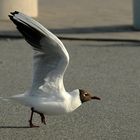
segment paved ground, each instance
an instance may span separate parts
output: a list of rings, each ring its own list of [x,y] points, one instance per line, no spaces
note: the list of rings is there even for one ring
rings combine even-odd
[[[140,100],[140,66],[139,62],[140,58],[140,44],[124,42],[111,42],[63,41],[70,55],[71,61],[64,80],[67,90],[71,90],[77,88],[85,88],[91,91],[96,95],[101,97],[102,101],[97,101],[86,103],[74,112],[68,115],[48,117],[48,124],[44,126],[40,124],[40,118],[36,115],[34,121],[42,127],[34,129],[27,128],[30,110],[27,108],[17,104],[0,102],[0,139],[5,140],[26,140],[36,140],[40,139],[44,140],[48,139],[53,140],[133,140],[140,140],[140,122],[139,118],[140,114],[139,110],[140,106],[139,98]],[[39,16],[38,20],[55,33],[65,36],[70,36],[96,38],[109,38],[140,39],[140,33],[133,30],[132,21],[132,0],[108,0],[104,1],[98,0],[70,0],[72,1],[56,0],[39,0]],[[5,97],[24,92],[29,86],[31,82],[32,60],[32,51],[28,45],[22,39],[20,40],[0,39],[0,50],[0,95]],[[6,35],[10,33],[18,34],[14,32],[15,28],[9,21],[0,21],[0,35]]]
[[[140,67],[139,63],[140,57],[139,52],[140,48],[137,44],[119,43],[111,42],[113,43],[85,42],[73,42],[65,41],[64,43],[69,51],[71,59],[70,64],[65,76],[65,84],[67,89],[70,90],[77,88],[86,88],[102,98],[102,101],[96,101],[87,103],[79,108],[77,111],[69,115],[54,117],[48,117],[48,125],[35,129],[23,128],[28,126],[29,113],[29,109],[21,106],[10,103],[6,103],[0,102],[0,135],[1,139],[7,140],[12,139],[12,140],[19,139],[44,139],[59,140],[66,139],[70,140],[72,139],[77,140],[79,139],[84,140],[88,139],[105,140],[133,140],[131,139],[139,140],[140,136],[140,131],[139,118],[140,114],[139,110],[140,104],[139,100],[140,98]],[[32,67],[31,64],[32,52],[23,40],[17,40],[13,41],[9,40],[0,41],[1,45],[0,58],[0,88],[1,96],[8,96],[23,92],[28,88],[31,81],[31,71]],[[34,122],[40,123],[37,117]]]

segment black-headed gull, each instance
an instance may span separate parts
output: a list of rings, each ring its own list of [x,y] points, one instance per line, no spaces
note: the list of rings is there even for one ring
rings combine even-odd
[[[66,91],[64,86],[63,83],[63,77],[69,62],[69,55],[66,49],[63,44],[58,38],[39,23],[30,17],[27,16],[22,13],[15,11],[16,12],[11,12],[10,18],[16,26],[17,28],[22,34],[27,42],[32,46],[34,50],[33,63],[33,76],[32,85],[30,89],[31,90],[29,90],[23,94],[17,95],[8,98],[6,99],[11,99],[31,108],[31,114],[29,122],[30,127],[39,127],[32,123],[33,115],[34,112],[39,114],[41,117],[41,122],[45,124],[46,124],[44,114],[47,115],[57,115],[71,112],[78,108],[82,103],[95,99],[100,100],[100,98],[95,96],[93,96],[88,92],[86,90],[78,89],[74,90],[70,93]]]

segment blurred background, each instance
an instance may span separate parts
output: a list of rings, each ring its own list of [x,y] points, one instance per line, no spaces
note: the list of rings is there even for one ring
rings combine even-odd
[[[32,0],[20,2],[17,0],[1,0],[4,1],[1,5],[1,10],[0,31],[11,31],[15,30],[15,26],[8,20],[8,14],[11,8],[12,12],[17,6],[17,10],[18,10],[36,18],[42,24],[46,27],[50,29],[57,34],[62,34],[75,36],[79,36],[83,35],[89,38],[91,34],[96,38],[100,37],[101,38],[112,38],[139,39],[139,32],[133,30],[138,30],[140,27],[138,27],[139,19],[139,11],[136,9],[139,9],[139,0],[122,0],[124,1],[108,0],[103,1],[101,0],[86,0],[88,1],[82,0],[73,0],[69,1],[59,0],[60,1],[54,0]],[[4,7],[8,7],[7,9]],[[14,4],[14,6],[11,5]]]

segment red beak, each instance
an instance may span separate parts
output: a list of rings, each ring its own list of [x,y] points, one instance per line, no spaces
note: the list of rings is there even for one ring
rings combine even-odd
[[[91,97],[91,99],[101,100],[102,99],[96,96],[92,96],[94,97]]]

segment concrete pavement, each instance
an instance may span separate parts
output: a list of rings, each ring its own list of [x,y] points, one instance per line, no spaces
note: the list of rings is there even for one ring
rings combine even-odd
[[[69,52],[71,60],[64,79],[66,88],[68,91],[76,88],[86,88],[93,92],[93,94],[97,95],[103,99],[100,101],[95,101],[87,103],[82,106],[74,112],[68,115],[47,117],[47,125],[45,126],[40,124],[40,118],[36,115],[34,122],[41,125],[41,128],[27,129],[30,110],[27,108],[17,104],[0,102],[0,138],[6,140],[26,139],[33,140],[41,139],[43,140],[47,139],[56,140],[72,140],[70,139],[79,140],[93,140],[91,139],[100,140],[133,140],[131,139],[139,140],[140,136],[139,130],[140,132],[139,118],[140,114],[139,110],[140,104],[139,100],[140,96],[139,92],[140,88],[140,67],[139,63],[140,57],[139,53],[140,49],[139,44],[117,43],[114,42],[110,43],[88,42],[80,42],[64,41],[65,46]],[[24,92],[29,86],[31,82],[32,59],[32,52],[29,46],[22,40],[1,40],[0,62],[0,78],[1,76],[0,87],[1,96],[7,97],[8,96]]]
[[[47,117],[47,125],[45,126],[40,124],[40,119],[38,115],[35,116],[34,122],[41,125],[41,127],[32,129],[28,128],[28,121],[31,110],[18,104],[10,103],[0,102],[0,139],[5,140],[36,140],[40,139],[44,140],[48,139],[53,140],[133,140],[140,140],[140,123],[139,119],[140,113],[139,109],[140,105],[139,98],[140,100],[140,66],[139,62],[140,58],[140,43],[116,42],[109,42],[63,41],[70,55],[70,64],[66,72],[64,80],[67,91],[77,88],[85,88],[91,91],[96,95],[103,99],[100,101],[95,101],[87,103],[82,106],[74,112],[68,115],[56,116],[51,116]],[[131,0],[120,0],[116,1],[108,0],[104,1],[80,0],[70,1],[58,0],[39,0],[39,9],[40,13],[38,19],[39,21],[58,35],[69,36],[95,38],[108,38],[139,39],[139,32],[135,32],[132,28],[132,13]],[[13,40],[7,39],[0,40],[0,50],[0,95],[5,97],[24,92],[30,86],[32,70],[32,51],[29,45],[24,40],[20,39]],[[0,21],[0,34],[3,35],[11,34],[16,35],[15,28],[9,21]]]

